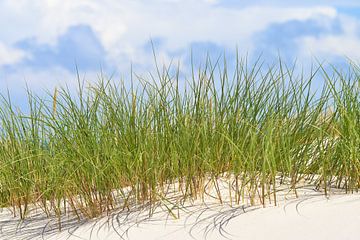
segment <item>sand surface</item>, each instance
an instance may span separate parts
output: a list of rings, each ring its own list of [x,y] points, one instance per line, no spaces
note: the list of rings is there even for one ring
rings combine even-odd
[[[245,204],[241,205],[219,204],[216,200],[209,204],[195,203],[183,210],[179,210],[180,218],[176,219],[166,213],[166,208],[158,208],[152,217],[148,217],[149,209],[133,209],[129,212],[115,212],[111,216],[89,221],[79,221],[74,218],[65,218],[62,226],[63,230],[59,233],[55,219],[49,220],[41,214],[33,214],[32,218],[20,223],[17,218],[13,218],[7,209],[2,209],[0,215],[0,239],[95,239],[145,239],[149,240],[156,239],[265,239],[269,240],[292,239],[342,239],[359,239],[360,219],[360,194],[334,194],[327,198],[322,193],[310,188],[302,190],[299,199],[285,194],[277,206],[268,205],[265,209],[261,206],[251,207]]]

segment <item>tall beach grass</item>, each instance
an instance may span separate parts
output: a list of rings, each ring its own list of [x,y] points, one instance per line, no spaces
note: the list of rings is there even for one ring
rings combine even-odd
[[[259,61],[249,65],[245,59],[238,59],[235,66],[206,59],[203,67],[193,69],[187,77],[180,77],[180,68],[171,66],[155,69],[155,74],[144,77],[133,74],[133,78],[120,81],[99,78],[99,82],[88,85],[80,81],[76,94],[64,87],[58,88],[46,99],[28,92],[28,113],[21,112],[11,101],[11,96],[2,95],[0,106],[0,207],[9,207],[22,219],[28,215],[30,206],[35,206],[49,216],[61,217],[65,214],[74,214],[81,218],[93,218],[118,209],[126,211],[134,205],[144,204],[155,206],[159,203],[175,202],[167,197],[168,186],[173,184],[181,199],[203,199],[206,187],[210,184],[216,189],[216,196],[222,203],[222,195],[218,181],[220,177],[229,183],[231,200],[235,205],[247,198],[253,204],[259,203],[265,205],[267,201],[276,201],[277,187],[283,185],[295,192],[299,183],[305,181],[323,189],[326,195],[332,187],[342,188],[347,192],[358,191],[360,184],[360,72],[356,64],[349,63],[349,70],[344,73],[335,68],[327,70],[319,63],[306,74],[296,71],[296,67],[279,62],[267,68]],[[320,80],[325,83],[315,94],[313,84]]]

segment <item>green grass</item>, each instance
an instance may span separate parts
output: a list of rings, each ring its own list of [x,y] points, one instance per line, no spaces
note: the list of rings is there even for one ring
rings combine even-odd
[[[0,107],[0,207],[13,207],[15,213],[23,219],[28,215],[30,206],[35,205],[47,215],[61,217],[69,209],[80,218],[93,218],[120,208],[125,210],[135,204],[149,204],[154,207],[158,202],[172,201],[166,197],[166,186],[171,183],[178,183],[177,191],[185,199],[203,198],[205,184],[211,181],[218,190],[217,180],[224,176],[233,187],[234,204],[249,196],[253,204],[257,198],[263,205],[270,198],[276,201],[276,181],[287,182],[285,186],[295,191],[299,183],[304,180],[321,188],[328,194],[331,187],[343,188],[346,192],[358,191],[360,184],[360,72],[357,65],[350,63],[347,73],[340,73],[336,68],[325,70],[320,64],[307,74],[296,73],[295,68],[287,66],[280,61],[276,65],[266,68],[259,61],[251,65],[239,59],[236,64],[234,73],[229,74],[227,63],[213,63],[208,59],[202,68],[196,69],[185,79],[179,75],[180,69],[175,67],[157,68],[157,76],[151,75],[147,78],[138,76],[131,79],[131,88],[122,82],[100,78],[98,82],[87,87],[80,82],[76,95],[66,88],[56,89],[50,98],[40,98],[28,91],[29,112],[25,114],[12,105],[10,97],[2,96]],[[324,81],[324,87],[314,94],[312,85],[320,79]],[[219,190],[217,196],[221,202],[221,194]]]

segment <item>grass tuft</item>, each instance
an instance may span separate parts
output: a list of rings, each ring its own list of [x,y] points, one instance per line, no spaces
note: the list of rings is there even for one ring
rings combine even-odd
[[[65,214],[74,214],[79,218],[93,218],[120,208],[126,211],[136,205],[149,205],[153,208],[163,203],[171,215],[179,217],[173,206],[184,200],[204,199],[209,188],[215,189],[215,197],[223,203],[224,193],[218,179],[227,181],[231,204],[237,204],[249,198],[251,204],[265,204],[277,201],[277,188],[283,185],[296,193],[297,186],[305,181],[319,187],[327,195],[333,187],[344,189],[348,192],[358,191],[360,184],[360,113],[359,68],[351,62],[348,73],[341,73],[335,68],[326,71],[322,64],[308,74],[297,73],[295,66],[287,66],[280,60],[276,65],[266,68],[258,61],[249,66],[246,59],[239,59],[230,74],[228,63],[213,63],[207,58],[205,66],[196,70],[194,66],[188,79],[180,78],[180,68],[166,67],[157,70],[157,76],[131,78],[131,89],[123,83],[102,79],[86,88],[79,80],[78,95],[73,95],[67,88],[56,88],[50,100],[42,99],[28,91],[29,112],[25,114],[14,107],[9,96],[1,96],[0,115],[0,207],[12,207],[14,214],[23,219],[28,215],[30,206],[40,208],[46,215],[60,218]],[[169,186],[182,197],[174,201],[168,197]],[[321,90],[313,93],[313,84],[320,79],[325,82]]]

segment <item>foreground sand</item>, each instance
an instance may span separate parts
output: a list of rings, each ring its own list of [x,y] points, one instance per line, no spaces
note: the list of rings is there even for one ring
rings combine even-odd
[[[129,212],[118,212],[110,216],[90,221],[79,221],[70,218],[64,219],[62,233],[58,231],[55,219],[49,220],[41,214],[33,214],[32,218],[21,223],[10,215],[8,210],[3,209],[0,214],[0,239],[99,239],[199,239],[265,239],[269,240],[292,239],[359,239],[360,219],[360,194],[356,193],[348,195],[334,192],[328,200],[321,192],[315,191],[311,186],[300,190],[299,198],[294,198],[293,194],[288,192],[283,194],[278,206],[268,205],[265,209],[261,206],[250,207],[246,204],[231,206],[227,204],[220,205],[217,201],[210,201],[207,205],[196,202],[184,209],[179,211],[181,219],[175,219],[166,213],[166,208],[158,208],[152,217],[148,219],[148,209],[133,209]]]

